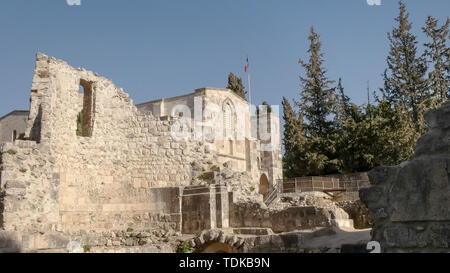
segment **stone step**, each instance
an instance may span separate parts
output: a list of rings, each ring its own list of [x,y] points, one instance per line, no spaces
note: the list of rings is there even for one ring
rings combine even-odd
[[[334,218],[333,223],[336,227],[347,229],[354,229],[354,223],[352,219],[335,219]]]
[[[271,228],[251,228],[253,227],[247,228],[233,228],[233,232],[234,234],[245,235],[270,235],[274,234],[274,233]]]

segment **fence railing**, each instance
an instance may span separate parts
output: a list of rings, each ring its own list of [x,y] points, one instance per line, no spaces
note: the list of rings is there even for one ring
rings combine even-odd
[[[351,192],[358,191],[363,188],[366,188],[370,186],[370,183],[366,173],[359,173],[358,174],[342,175],[342,181],[338,176],[318,177],[320,176],[310,177],[301,177],[290,180],[283,183],[283,187],[282,192],[285,193],[303,192],[320,191],[347,191]]]
[[[308,192],[318,191],[327,192],[339,191],[356,192],[363,188],[369,187],[370,183],[366,173],[356,173],[358,174],[342,175],[343,180],[340,180],[339,176],[334,176],[322,177],[316,176],[295,178],[288,181],[278,180],[275,186],[271,190],[264,200],[266,205],[270,205],[280,194],[285,193]]]
[[[272,190],[267,196],[264,201],[264,202],[268,207],[282,192],[283,194],[283,180],[278,180],[276,185]]]

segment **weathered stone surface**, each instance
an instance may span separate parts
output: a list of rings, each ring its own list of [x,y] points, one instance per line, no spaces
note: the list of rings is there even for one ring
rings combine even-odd
[[[344,210],[349,216],[349,218],[353,220],[355,229],[364,229],[371,228],[373,224],[373,220],[370,216],[369,210],[368,209],[365,205],[365,204],[361,202],[361,200],[357,199],[359,200],[346,201],[342,201],[336,202],[336,205]]]
[[[76,236],[86,244],[101,247],[105,246],[130,247],[148,244],[156,240],[126,233],[100,237],[99,233],[117,230],[156,230],[158,238],[168,239],[182,229],[183,197],[183,187],[200,185],[204,187],[216,185],[225,189],[219,193],[210,192],[210,198],[204,201],[211,210],[211,224],[202,228],[228,227],[228,191],[235,191],[237,200],[262,200],[260,193],[260,178],[264,177],[272,183],[281,178],[281,148],[279,140],[273,152],[263,151],[264,143],[257,137],[252,137],[249,104],[227,89],[204,88],[182,97],[167,99],[160,105],[151,103],[136,106],[123,89],[115,86],[111,80],[101,77],[97,73],[71,67],[66,62],[38,53],[31,89],[30,109],[24,137],[11,143],[0,144],[1,175],[0,180],[0,230],[11,232],[18,236],[18,243],[27,251],[34,249],[62,248],[67,239]],[[211,104],[234,107],[243,106],[245,111],[239,118],[244,118],[244,139],[233,141],[220,140],[211,142],[206,139],[175,139],[171,133],[172,126],[181,119],[169,111],[171,107],[179,103],[191,108],[194,97],[200,97],[206,105]],[[279,139],[279,117],[270,114],[270,130]],[[188,214],[197,207],[195,202],[185,202],[184,213]],[[199,226],[190,230],[201,230],[204,221],[199,221]],[[81,121],[81,132],[77,125],[78,116]],[[79,92],[82,85],[84,92]],[[152,109],[145,109],[150,104]]]
[[[250,227],[271,228],[275,233],[288,232],[298,230],[303,230],[321,227],[339,226],[343,228],[353,228],[353,222],[345,211],[337,206],[333,201],[331,201],[329,196],[320,192],[307,192],[309,193],[285,194],[268,208],[262,203],[242,202],[230,204],[230,220],[231,226],[236,228],[245,227]]]
[[[353,233],[345,232],[334,227],[324,228],[323,229],[267,235],[253,236],[246,235],[246,236],[232,234],[214,230],[206,230],[191,240],[189,252],[206,253],[339,253],[344,245],[366,245],[370,238],[369,230],[359,231]],[[220,237],[226,238],[221,242]],[[220,234],[219,238],[216,234]]]
[[[415,154],[412,159],[397,166],[376,168],[369,173],[372,188],[360,190],[361,200],[367,205],[374,220],[373,239],[380,242],[384,252],[449,252],[448,243],[450,239],[449,235],[450,211],[450,173],[449,169],[450,155],[450,103],[446,103],[440,109],[429,111],[425,116],[429,129],[428,133],[418,140],[415,150]]]

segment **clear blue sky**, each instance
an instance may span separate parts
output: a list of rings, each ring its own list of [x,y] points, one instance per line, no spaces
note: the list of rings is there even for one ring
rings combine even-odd
[[[388,45],[386,33],[391,30],[398,12],[397,0],[382,0],[382,6],[370,6],[363,0],[160,0],[82,0],[82,6],[68,6],[65,0],[2,0],[0,8],[0,51],[2,55],[0,66],[0,116],[14,109],[29,109],[29,94],[34,66],[35,53],[40,52],[66,60],[75,67],[80,66],[109,78],[131,95],[135,103],[183,94],[203,86],[226,87],[228,72],[234,72],[246,80],[244,72],[245,58],[249,54],[251,65],[253,101],[259,103],[265,100],[272,104],[280,104],[281,97],[296,98],[299,91],[299,74],[302,70],[298,62],[298,57],[307,58],[308,32],[312,24],[321,36],[329,77],[336,80],[341,76],[347,92],[356,103],[364,103],[366,99],[366,81],[370,79],[372,90],[382,86],[381,74],[385,68]],[[443,20],[450,14],[450,0],[405,0],[413,23],[413,31],[419,35],[419,41],[424,42],[421,29],[428,14]]]

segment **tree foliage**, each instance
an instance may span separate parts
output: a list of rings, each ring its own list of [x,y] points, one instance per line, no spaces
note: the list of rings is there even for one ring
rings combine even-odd
[[[329,86],[335,83],[326,76],[327,71],[323,65],[323,54],[321,51],[322,44],[319,39],[321,38],[315,31],[311,26],[310,34],[308,38],[310,44],[308,52],[309,54],[309,59],[307,63],[300,58],[299,62],[306,72],[300,78],[301,83],[300,100],[295,102],[299,109],[304,131],[304,136],[306,141],[298,156],[305,159],[305,173],[312,175],[318,175],[322,173],[332,173],[337,171],[338,161],[332,156],[335,152],[334,129],[332,118],[335,101],[335,89]]]
[[[82,112],[80,112],[77,116],[77,126],[76,135],[79,136],[83,136],[83,132],[82,119]]]
[[[414,146],[419,137],[425,133],[427,129],[423,116],[427,110],[437,107],[449,99],[450,93],[450,80],[449,20],[440,26],[437,19],[429,16],[422,30],[429,40],[423,44],[425,50],[420,54],[416,36],[412,32],[412,25],[409,21],[409,15],[403,2],[399,0],[399,14],[396,19],[396,24],[388,35],[390,49],[387,58],[387,69],[383,72],[384,85],[380,90],[380,97],[374,92],[375,104],[371,104],[369,98],[368,103],[360,106],[353,103],[345,93],[342,78],[334,87],[334,82],[327,77],[319,36],[312,27],[309,39],[308,62],[299,60],[304,72],[300,78],[301,88],[298,101],[294,100],[297,109],[292,108],[288,100],[283,97],[284,139],[284,154],[283,165],[285,176],[292,177],[366,171],[381,165],[395,165],[410,158],[414,152]]]
[[[424,54],[428,62],[432,64],[432,68],[428,75],[428,86],[433,93],[432,94],[433,99],[431,105],[434,107],[441,104],[449,98],[450,94],[450,48],[446,45],[449,37],[449,31],[450,19],[447,18],[446,22],[440,27],[438,27],[438,20],[429,15],[426,22],[426,26],[422,28],[424,32],[431,41],[425,43],[425,50]]]
[[[242,78],[237,77],[235,74],[231,73],[230,73],[228,77],[228,84],[227,88],[232,90],[233,91],[238,95],[244,99],[246,100],[246,96],[247,92],[245,90],[242,80]]]

